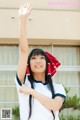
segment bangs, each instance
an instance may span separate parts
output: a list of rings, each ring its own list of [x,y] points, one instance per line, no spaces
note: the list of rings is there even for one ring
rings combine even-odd
[[[30,56],[41,55],[45,56],[45,54],[43,50],[41,49],[35,49],[32,51],[32,55]]]
[[[41,55],[45,57],[46,61],[46,67],[47,65],[49,60],[48,59],[44,51],[41,49],[35,48],[37,49],[33,49],[30,53],[28,57],[28,61],[27,62],[29,65],[30,68],[30,61],[31,57],[37,55]]]

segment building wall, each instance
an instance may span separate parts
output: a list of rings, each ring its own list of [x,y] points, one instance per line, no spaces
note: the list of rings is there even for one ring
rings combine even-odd
[[[66,87],[70,87],[70,91],[69,96],[72,96],[76,94],[79,98],[80,96],[80,4],[76,4],[80,1],[78,0],[73,1],[76,3],[70,3],[69,5],[70,0],[59,0],[59,2],[63,2],[67,3],[65,5],[62,3],[58,3],[57,0],[54,1],[57,2],[57,5],[50,5],[51,1],[47,0],[39,0],[41,1],[35,0],[36,1],[31,0],[32,6],[32,11],[30,16],[28,20],[27,33],[27,35],[29,43],[29,48],[30,50],[34,48],[34,47],[38,47],[42,48],[47,51],[48,51],[54,55],[60,60],[62,64],[60,68],[58,69],[58,73],[53,77],[53,81],[56,82],[61,83]],[[16,73],[19,55],[18,41],[19,35],[19,18],[18,13],[19,7],[21,4],[26,2],[26,0],[0,0],[0,84],[1,82],[0,89],[0,109],[3,107],[14,107],[18,105],[18,99],[17,92],[15,88],[15,83],[14,81]],[[63,113],[67,114],[71,113],[73,112],[68,110]],[[79,112],[74,113],[79,115]]]
[[[79,5],[75,5],[80,1],[76,0],[74,1],[75,3],[70,5],[69,2],[71,1],[62,1],[66,3],[65,5],[64,5],[61,0],[60,0],[58,4],[57,0],[54,2],[57,2],[57,5],[49,5],[49,2],[52,2],[47,0],[41,1],[40,2],[36,0],[34,1],[35,2],[31,1],[32,5],[32,11],[28,21],[28,29],[27,33],[28,38],[35,39],[51,39],[74,40],[80,40],[80,13],[79,8],[80,10],[80,3]],[[3,2],[6,0],[2,0],[0,6],[0,38],[18,38],[19,36],[19,18],[18,13],[19,7],[21,4],[26,2],[26,0],[22,1],[23,0],[13,0],[15,1],[8,0],[7,2]],[[60,3],[61,1],[61,5]]]

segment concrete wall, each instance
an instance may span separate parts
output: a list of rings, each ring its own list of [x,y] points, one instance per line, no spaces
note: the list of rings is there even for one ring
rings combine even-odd
[[[72,2],[74,1],[65,0],[65,1],[60,0],[59,2],[55,1],[57,5],[55,5],[54,6],[53,1],[47,0],[42,1],[44,0],[39,1],[35,0],[36,1],[31,1],[32,5],[32,11],[28,21],[28,29],[27,34],[28,32],[28,38],[31,39],[45,39],[52,40],[50,39],[57,40],[66,40],[71,42],[75,40],[78,45],[80,42],[80,4],[79,0],[75,0],[73,4]],[[19,37],[19,18],[18,13],[19,7],[21,4],[26,2],[26,0],[6,0],[8,1],[4,0],[2,1],[0,0],[1,1],[0,4],[0,41],[2,41],[2,39],[13,38],[15,39]],[[52,4],[49,3],[52,2]],[[65,4],[63,3],[64,1],[65,3]]]

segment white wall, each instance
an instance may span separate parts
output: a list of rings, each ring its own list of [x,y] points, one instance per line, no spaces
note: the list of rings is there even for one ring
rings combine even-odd
[[[48,4],[49,0],[39,1],[35,0],[34,3],[32,0],[32,12],[30,16],[31,20],[29,20],[28,29],[28,38],[52,39],[67,39],[76,40],[80,40],[80,10],[79,12],[80,5],[68,5],[64,6],[64,5],[55,6],[51,6]],[[19,21],[18,10],[21,3],[25,3],[25,0],[13,0],[15,1],[7,0],[5,3],[5,0],[2,0],[0,4],[0,38],[18,38],[19,36]],[[77,0],[73,1],[76,2],[80,2]],[[69,2],[69,0],[67,1],[65,0],[65,2]],[[12,19],[12,16],[14,16],[14,19]]]

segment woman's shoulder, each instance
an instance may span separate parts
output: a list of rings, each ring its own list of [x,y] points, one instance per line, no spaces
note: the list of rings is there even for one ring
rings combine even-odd
[[[59,83],[54,83],[53,81],[53,86],[56,87],[60,87],[58,88],[64,87],[63,84]]]
[[[25,77],[24,84],[30,86],[30,82],[26,73]]]
[[[20,86],[18,87],[22,86],[22,84],[19,79],[17,73],[15,77],[15,82],[17,86]],[[26,73],[23,81],[23,84],[29,85],[30,87],[30,83],[28,79],[28,75],[27,77]]]
[[[53,83],[54,88],[55,92],[55,94],[62,94],[66,96],[66,92],[64,87],[63,84],[59,83]]]

